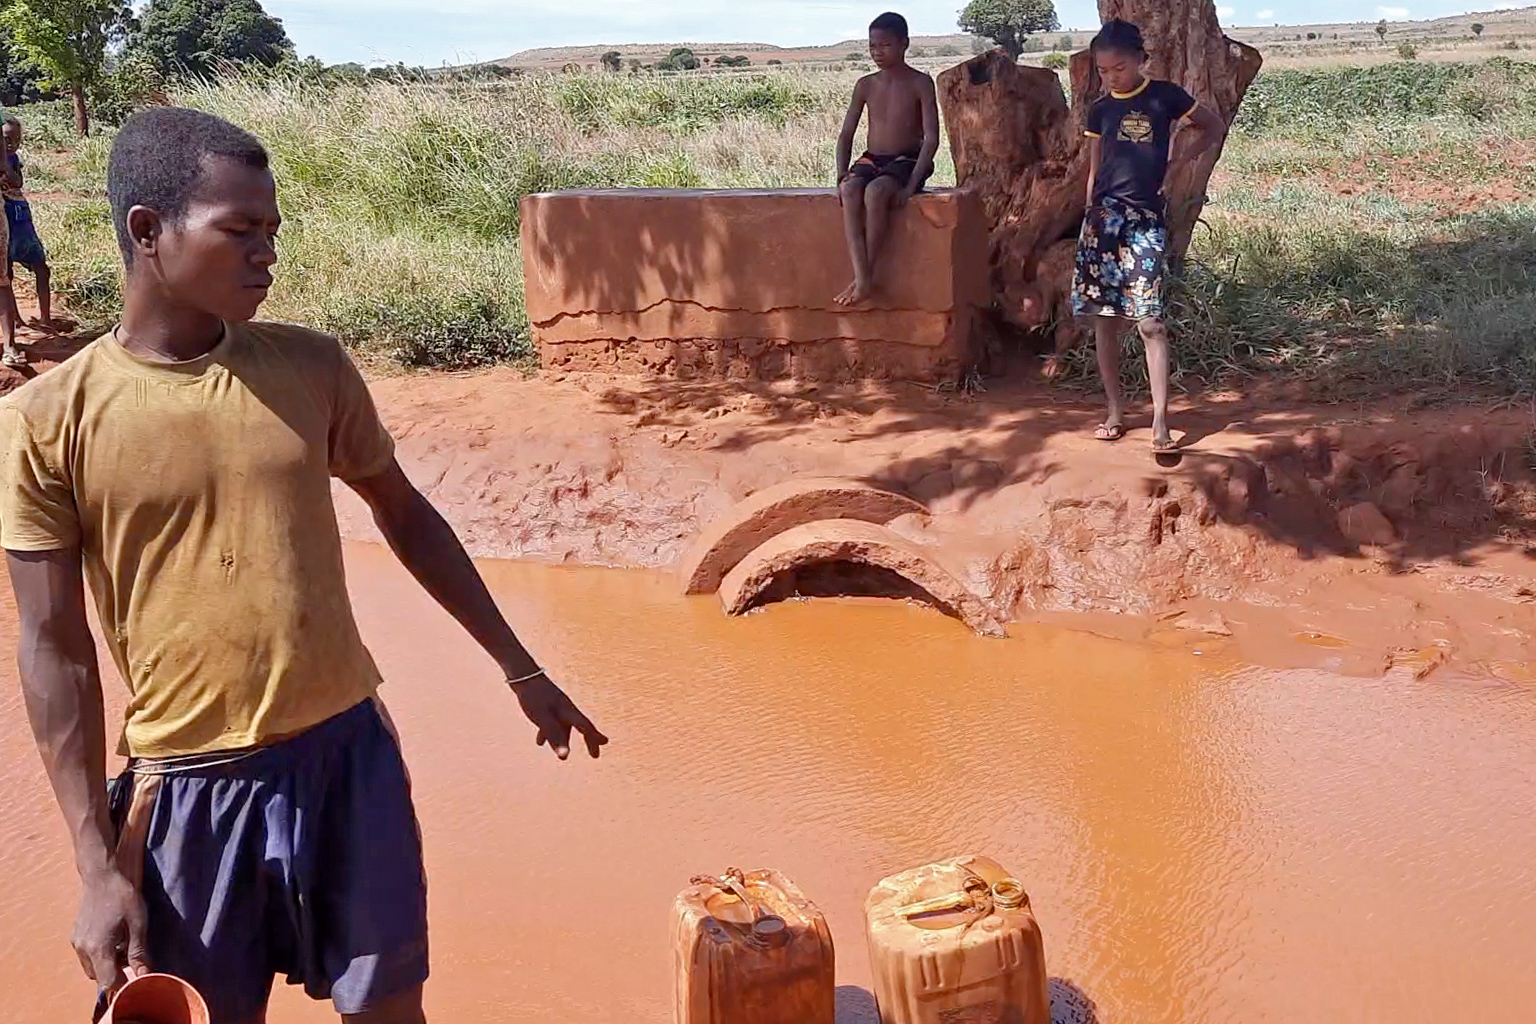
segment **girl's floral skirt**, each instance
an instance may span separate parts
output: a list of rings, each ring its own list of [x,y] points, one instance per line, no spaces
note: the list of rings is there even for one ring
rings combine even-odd
[[[1074,316],[1114,316],[1135,320],[1163,318],[1164,313],[1163,288],[1168,240],[1166,224],[1161,213],[1137,207],[1108,196],[1087,211],[1077,250],[1072,295]]]

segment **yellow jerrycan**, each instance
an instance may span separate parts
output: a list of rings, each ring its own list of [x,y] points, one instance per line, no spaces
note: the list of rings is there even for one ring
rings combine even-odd
[[[699,876],[676,898],[671,916],[675,956],[675,1024],[835,1024],[835,979],[833,942],[823,914],[788,879],[773,869],[744,872],[732,868],[721,877]]]
[[[973,856],[944,861],[894,875],[877,884],[866,901],[866,926],[877,1003],[882,1024],[1051,1024],[1043,940],[1023,886],[991,859]]]

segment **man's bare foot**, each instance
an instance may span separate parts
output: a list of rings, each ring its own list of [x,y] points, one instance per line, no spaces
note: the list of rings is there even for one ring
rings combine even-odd
[[[844,291],[837,296],[835,300],[836,304],[849,307],[859,305],[867,301],[873,293],[873,288],[869,283],[856,279]]]

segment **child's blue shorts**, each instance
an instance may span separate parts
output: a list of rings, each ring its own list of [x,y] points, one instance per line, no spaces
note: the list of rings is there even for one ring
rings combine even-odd
[[[8,258],[11,263],[36,268],[46,263],[46,251],[37,233],[29,203],[25,200],[6,199],[5,205],[9,231],[9,243]]]

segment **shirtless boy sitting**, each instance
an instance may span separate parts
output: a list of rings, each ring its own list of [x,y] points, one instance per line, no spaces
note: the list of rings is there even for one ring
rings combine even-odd
[[[908,24],[901,14],[882,13],[869,28],[869,50],[878,71],[858,81],[839,139],[837,152],[839,189],[855,280],[836,300],[839,305],[852,306],[866,302],[876,291],[875,267],[888,232],[893,209],[901,207],[920,190],[933,171],[939,140],[939,116],[934,79],[910,66],[904,61],[909,44]],[[866,106],[869,112],[868,151],[850,167],[853,141]]]

